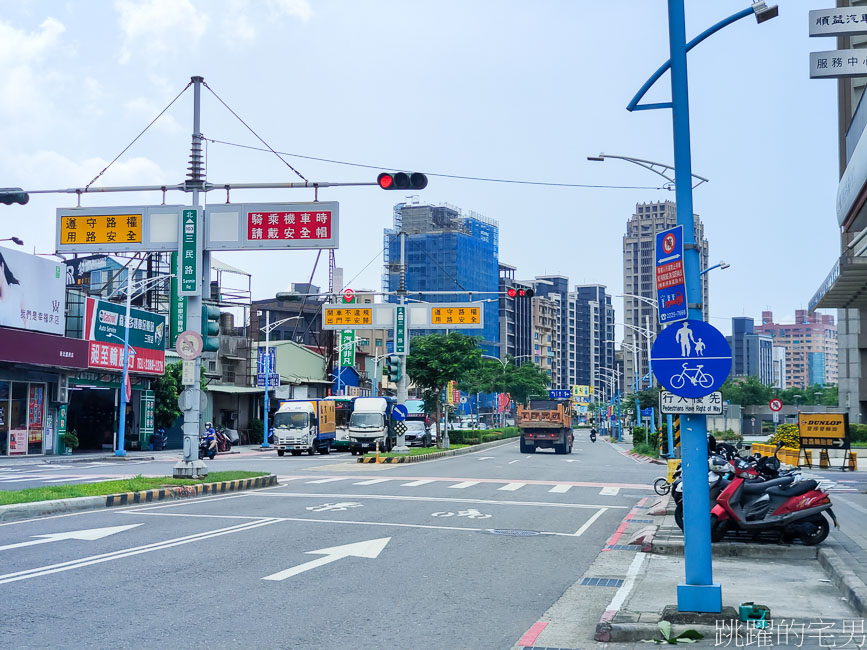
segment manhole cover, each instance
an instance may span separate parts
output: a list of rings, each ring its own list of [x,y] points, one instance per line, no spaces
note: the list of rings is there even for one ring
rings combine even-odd
[[[540,535],[540,532],[536,531],[527,530],[509,529],[492,529],[488,532],[497,535],[513,536],[524,537],[535,536]]]

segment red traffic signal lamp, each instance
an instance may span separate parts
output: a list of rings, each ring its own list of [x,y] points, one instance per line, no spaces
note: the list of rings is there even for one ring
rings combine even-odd
[[[513,298],[532,298],[535,294],[534,289],[530,289],[516,288],[512,287],[507,290],[508,297]]]
[[[419,190],[423,189],[427,186],[428,182],[426,175],[416,172],[411,173],[401,172],[395,173],[380,173],[377,178],[377,183],[381,189],[388,190]]]

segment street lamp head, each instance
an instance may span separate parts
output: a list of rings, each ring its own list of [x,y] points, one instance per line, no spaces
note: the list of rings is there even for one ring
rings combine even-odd
[[[730,267],[730,264],[727,263],[723,261],[720,261],[720,269],[726,269]]]
[[[604,154],[600,153],[599,156],[587,156],[587,160],[589,161],[604,162]]]
[[[282,292],[278,292],[276,295],[276,300],[284,302],[297,302],[302,300],[302,296],[300,293],[293,291],[286,291]]]
[[[778,6],[776,5],[767,6],[764,0],[756,0],[752,6],[758,24],[762,23],[778,16],[779,12]]]
[[[22,239],[13,236],[11,239],[12,242],[22,247],[24,243]]]

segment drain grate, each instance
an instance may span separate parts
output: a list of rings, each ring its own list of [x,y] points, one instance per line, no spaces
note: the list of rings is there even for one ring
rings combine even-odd
[[[491,529],[488,531],[492,534],[499,535],[523,537],[536,536],[542,534],[537,531],[514,529]]]
[[[619,587],[623,585],[624,580],[615,578],[584,578],[580,584],[584,586],[615,587]]]
[[[606,550],[641,550],[642,547],[639,545],[622,545],[617,544],[611,545],[606,546]]]
[[[650,519],[636,519],[635,518],[628,520],[632,523],[654,523],[654,520]]]

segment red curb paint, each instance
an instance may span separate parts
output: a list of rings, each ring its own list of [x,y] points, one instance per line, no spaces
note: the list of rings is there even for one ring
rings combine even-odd
[[[600,620],[600,623],[611,622],[616,615],[619,610],[606,610],[603,614]]]
[[[535,646],[535,641],[548,624],[548,622],[537,622],[532,626],[518,642],[517,646],[530,647]]]

